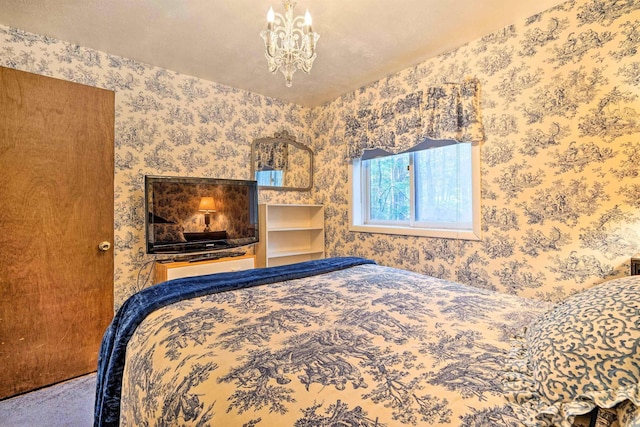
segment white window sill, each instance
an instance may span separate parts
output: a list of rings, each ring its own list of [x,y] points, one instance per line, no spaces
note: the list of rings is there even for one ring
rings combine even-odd
[[[350,225],[349,231],[360,232],[399,235],[412,236],[455,239],[466,240],[472,240],[477,241],[481,240],[480,233],[469,230],[453,230],[416,228],[399,226],[377,225]]]

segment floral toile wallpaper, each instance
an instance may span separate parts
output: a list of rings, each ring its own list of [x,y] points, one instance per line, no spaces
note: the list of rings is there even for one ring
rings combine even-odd
[[[363,255],[384,264],[504,292],[556,301],[576,291],[629,272],[629,258],[640,251],[640,53],[640,0],[571,0],[547,11],[355,91],[314,110],[313,138],[317,164],[314,201],[326,205],[326,238],[328,255]],[[347,144],[353,126],[367,128],[368,111],[443,82],[460,82],[470,77],[481,81],[481,112],[486,136],[482,144],[482,241],[451,240],[348,232],[348,193]]]
[[[253,140],[285,129],[303,143],[310,145],[304,131],[311,125],[309,112],[299,106],[101,52],[12,28],[0,26],[0,65],[21,70],[115,91],[115,240],[114,245],[115,267],[114,288],[115,304],[118,308],[129,295],[150,284],[152,257],[145,254],[144,211],[144,175],[154,175],[208,177],[239,179],[250,179],[250,147]],[[310,202],[310,192],[287,193],[266,190],[260,193],[260,202],[301,203]]]
[[[296,203],[321,203],[325,205],[327,255],[362,255],[384,264],[509,293],[555,301],[581,289],[628,272],[629,258],[640,250],[640,0],[570,0],[554,8],[345,95],[328,104],[314,108],[303,107],[16,29],[0,26],[0,65],[116,91],[115,166],[115,306],[144,285],[152,259],[144,251],[143,175],[204,176],[249,180],[251,140],[286,130],[313,149],[315,171],[313,192],[260,192],[261,202]],[[470,77],[480,80],[485,139],[482,144],[482,240],[468,241],[348,232],[348,206],[347,129],[353,117],[365,121],[367,110],[438,83],[464,80]]]

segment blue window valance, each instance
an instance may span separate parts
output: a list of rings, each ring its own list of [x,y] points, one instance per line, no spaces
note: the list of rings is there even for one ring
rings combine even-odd
[[[483,140],[484,136],[480,113],[480,87],[478,79],[468,79],[461,83],[447,83],[431,87],[424,91],[413,92],[393,101],[386,101],[379,105],[361,109],[354,115],[347,115],[345,133],[348,143],[347,159],[368,158],[411,151],[458,142],[470,142],[477,144]]]

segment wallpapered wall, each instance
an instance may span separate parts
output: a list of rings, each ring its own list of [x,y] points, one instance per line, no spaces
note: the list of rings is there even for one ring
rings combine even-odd
[[[260,192],[261,202],[325,203],[327,255],[358,255],[375,259],[380,263],[520,295],[556,300],[580,289],[627,272],[630,255],[640,251],[640,100],[640,0],[570,0],[562,5],[346,95],[325,106],[308,109],[57,40],[0,26],[0,65],[116,91],[115,292],[116,306],[139,288],[138,273],[146,274],[144,248],[143,175],[215,176],[248,180],[251,140],[285,129],[316,152],[313,193]],[[461,81],[466,77],[477,77],[482,85],[482,111],[486,138],[482,148],[482,185],[483,239],[478,242],[348,232],[348,173],[346,160],[346,117],[441,82]]]
[[[0,25],[0,65],[21,70],[115,91],[115,267],[114,290],[116,308],[144,284],[153,258],[144,253],[144,175],[201,176],[237,179],[250,179],[250,146],[254,138],[270,136],[284,128],[302,143],[311,145],[304,132],[311,125],[309,110],[277,100],[177,73],[149,65]],[[286,193],[267,191],[260,193],[260,202],[297,203],[309,202],[310,192]]]
[[[328,253],[361,255],[385,264],[505,292],[553,300],[612,277],[628,274],[629,259],[640,247],[640,75],[640,1],[570,1],[466,45],[346,95],[316,110],[313,139],[318,163],[315,200],[326,204]],[[442,82],[461,82],[466,76],[480,79],[485,140],[482,147],[482,238],[481,242],[407,237],[348,232],[348,175],[345,144],[349,137],[348,126],[366,126],[367,110]]]

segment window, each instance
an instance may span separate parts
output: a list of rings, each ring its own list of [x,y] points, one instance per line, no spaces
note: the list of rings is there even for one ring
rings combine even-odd
[[[277,170],[271,169],[267,170],[256,171],[255,176],[257,182],[259,186],[268,186],[283,187],[283,170]]]
[[[351,231],[469,239],[480,239],[480,190],[479,147],[468,143],[457,143],[382,157],[353,160],[351,168]]]

